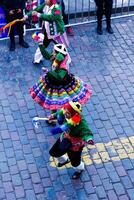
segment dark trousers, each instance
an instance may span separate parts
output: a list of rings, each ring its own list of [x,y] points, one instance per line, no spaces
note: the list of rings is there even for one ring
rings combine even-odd
[[[68,16],[65,12],[65,5],[63,0],[61,0],[60,7],[61,5],[63,19],[65,25],[67,25],[69,23],[68,18]]]
[[[62,149],[61,151],[60,146],[60,140],[59,138],[50,150],[49,152],[51,156],[57,158],[55,157],[59,157],[67,153],[68,156],[70,160],[72,166],[75,167],[79,166],[81,162],[81,159],[82,149],[79,151],[64,150]]]
[[[98,22],[101,22],[102,20],[103,14],[105,14],[107,23],[110,23],[111,13],[112,15],[112,10],[113,0],[95,0],[95,1],[97,8],[97,18]]]
[[[46,48],[48,47],[51,42],[54,42],[52,43],[57,44],[56,41],[55,41],[52,39],[48,39],[48,37],[46,31],[45,32],[44,28],[43,26],[44,33],[44,37],[45,35],[43,43]]]
[[[17,32],[19,36],[20,42],[23,40],[23,35],[24,31],[23,24],[24,26],[23,22],[19,22],[17,23],[11,27],[10,31],[9,36],[12,42],[13,40],[14,42],[14,38],[15,32]],[[14,20],[23,18],[23,13],[19,13],[15,12],[14,13],[13,15],[6,14],[6,19],[7,23],[12,22]]]

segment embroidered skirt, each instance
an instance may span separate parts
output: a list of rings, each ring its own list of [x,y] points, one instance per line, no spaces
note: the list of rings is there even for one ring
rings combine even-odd
[[[33,99],[40,105],[44,108],[50,110],[56,110],[60,109],[70,101],[74,101],[84,104],[87,102],[91,95],[91,90],[89,85],[85,83],[80,79],[68,73],[63,79],[63,80],[57,82],[57,80],[51,80],[47,73],[45,75],[40,77],[39,81],[31,88],[30,89],[30,94]]]

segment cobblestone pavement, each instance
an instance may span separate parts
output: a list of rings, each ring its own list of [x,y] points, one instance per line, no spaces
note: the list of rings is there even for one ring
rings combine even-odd
[[[74,28],[75,36],[69,38],[70,42],[70,52],[72,59],[71,71],[87,82],[91,84],[93,92],[92,98],[84,108],[84,114],[91,128],[95,134],[95,146],[86,148],[83,153],[83,159],[86,165],[86,169],[80,180],[72,181],[71,176],[74,170],[68,165],[59,170],[56,166],[55,163],[49,156],[48,151],[56,139],[51,136],[49,131],[51,127],[49,127],[44,123],[41,124],[39,129],[35,130],[32,124],[32,117],[37,116],[45,116],[47,113],[31,99],[28,93],[29,87],[33,85],[41,73],[41,66],[33,66],[32,60],[36,47],[29,34],[26,37],[31,47],[28,49],[23,49],[18,46],[15,53],[9,53],[8,48],[8,42],[0,42],[0,200],[89,200],[87,199],[96,200],[100,199],[105,200],[134,200],[134,85],[134,17],[114,20],[113,25],[115,34],[111,35],[107,34],[104,29],[104,34],[101,36],[96,35],[95,30],[96,24],[85,25]],[[44,61],[45,67],[51,64],[45,61]]]

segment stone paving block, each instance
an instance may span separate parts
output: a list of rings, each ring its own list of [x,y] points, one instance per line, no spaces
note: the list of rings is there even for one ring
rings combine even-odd
[[[0,155],[0,162],[6,162],[7,160],[5,152],[1,152]]]
[[[129,170],[128,173],[129,176],[132,182],[134,183],[134,168],[133,170]]]
[[[56,194],[52,187],[47,187],[49,188],[45,188],[45,192],[48,199],[51,200],[55,199],[56,195]],[[60,192],[60,196],[61,198],[61,194]]]
[[[26,170],[27,168],[27,166],[25,160],[20,160],[16,162],[18,163],[17,164],[20,171],[22,170]]]
[[[106,198],[106,196],[107,196],[105,191],[103,187],[104,186],[99,186],[97,187],[96,188],[96,192],[99,198],[99,199]]]
[[[87,197],[90,199],[97,200],[99,200],[99,199],[96,194],[91,194]]]
[[[43,200],[47,197],[46,196],[45,194],[38,194],[40,195],[36,195],[36,199],[39,200]]]
[[[71,184],[71,181],[68,175],[61,175],[60,178],[63,185]]]
[[[24,154],[22,150],[19,150],[15,151],[15,156],[17,161],[25,159],[24,158]]]
[[[9,129],[8,128],[6,123],[4,122],[6,121],[2,122],[1,121],[0,131],[5,130]]]
[[[14,186],[18,186],[22,185],[21,177],[18,173],[17,175],[13,175],[12,178],[12,182]]]
[[[93,186],[97,186],[102,185],[101,179],[100,179],[98,175],[92,175],[91,179],[93,184]]]
[[[20,136],[20,141],[22,145],[25,145],[29,144],[29,141],[27,136],[26,135],[24,136]]]
[[[126,170],[133,169],[133,164],[132,166],[131,160],[127,159],[123,159],[122,161],[123,165]]]
[[[131,180],[129,176],[125,176],[121,178],[122,183],[126,189],[133,188],[133,185]]]
[[[53,181],[53,186],[56,193],[57,191],[62,191],[63,188],[63,184],[61,182],[59,182],[59,180],[55,180],[55,181]],[[73,188],[72,186],[70,186],[70,184],[69,185],[64,185],[67,194],[68,192],[72,194]],[[49,184],[50,183],[50,180],[49,179],[46,180],[47,183],[48,183],[48,186],[51,186],[52,184]],[[45,182],[45,179],[43,180],[43,184]],[[69,187],[69,190],[68,190]],[[48,182],[49,182],[49,183]],[[70,192],[69,192],[70,191]]]
[[[128,189],[127,192],[130,199],[130,200],[134,200],[134,194],[133,196],[134,192],[134,189]]]
[[[16,198],[20,198],[25,197],[25,192],[23,187],[22,186],[18,186],[16,187],[15,188],[15,192]]]
[[[123,195],[119,197],[119,200],[129,200],[129,197],[127,195]]]
[[[117,183],[113,184],[113,185],[117,195],[119,196],[125,194],[126,192],[123,185],[121,184],[123,183]]]
[[[6,199],[9,200],[16,200],[15,194],[13,193],[6,193]]]
[[[3,186],[6,193],[11,192],[13,192],[14,191],[13,184],[11,181],[9,182],[3,182]]]
[[[109,173],[110,178],[113,184],[114,183],[121,181],[120,180],[120,179],[117,173],[115,172],[117,171]]]
[[[52,186],[52,183],[50,178],[43,178],[42,181],[44,188]]]
[[[98,169],[97,171],[102,181],[102,179],[108,178],[108,174],[106,170],[104,169],[106,168],[100,168],[102,169]]]
[[[11,165],[10,167],[10,171],[11,175],[14,175],[19,173],[18,167],[17,166],[15,162],[15,165]]]
[[[113,185],[110,179],[103,179],[102,181],[104,188],[106,191],[111,190],[113,189]]]
[[[10,158],[9,157],[8,162],[9,167],[12,166],[16,165],[16,159],[14,158]]]
[[[4,199],[5,195],[5,193],[3,189],[1,187],[0,189],[0,195],[1,199]]]
[[[42,158],[44,157],[37,157],[39,158],[35,158],[35,161],[37,165],[37,167],[41,168],[42,167],[46,166],[45,163],[44,159]]]
[[[28,170],[23,170],[25,171],[21,171],[20,174],[22,179],[24,180],[30,178],[30,174],[29,174]]]
[[[35,173],[31,174],[31,176],[32,182],[36,184],[41,182],[41,180],[38,174],[39,173]]]
[[[21,150],[22,149],[22,145],[20,141],[16,140],[17,141],[13,141],[13,147],[15,151],[17,150]]]
[[[26,190],[26,199],[29,200],[36,200],[36,196],[34,191],[32,190]]]
[[[10,135],[8,130],[3,130],[5,131],[1,131],[1,135],[2,139],[10,139]]]
[[[30,173],[36,173],[38,170],[35,164],[31,163],[33,164],[28,164],[28,169]]]
[[[27,154],[25,155],[30,154],[32,153],[32,149],[30,145],[28,144],[24,145],[23,146],[23,150],[24,154]]]
[[[29,178],[24,180],[23,181],[24,189],[27,190],[33,189],[33,185],[31,179]]]
[[[67,184],[69,185],[64,185],[66,194],[68,198],[69,199],[74,196],[76,196],[76,191],[74,189],[72,184]]]
[[[85,182],[90,180],[90,177],[87,171],[84,171],[84,174],[83,172],[81,178],[82,182]]]
[[[117,200],[118,200],[118,198],[115,192],[113,191],[115,190],[109,190],[107,194],[108,194],[108,199],[110,200],[114,200],[112,199]]]
[[[45,168],[41,168],[40,167],[39,172],[41,179],[44,178],[49,177],[48,169],[44,167]]]
[[[34,189],[36,196],[38,194],[42,194],[44,190],[44,189],[42,184],[34,184],[33,187],[34,185]]]
[[[117,169],[116,170],[119,176],[126,176],[127,175],[125,169],[124,170],[123,166],[119,166],[115,168]]]
[[[85,192],[84,189],[80,189],[82,190],[77,190],[77,194],[78,200],[88,200],[88,197]]]
[[[5,173],[2,173],[2,182],[12,181],[11,180],[11,174],[10,176],[9,172]]]
[[[92,184],[92,182],[88,182],[90,181],[84,183],[84,188],[86,192],[88,195],[94,193],[95,193],[96,186],[95,188]]]

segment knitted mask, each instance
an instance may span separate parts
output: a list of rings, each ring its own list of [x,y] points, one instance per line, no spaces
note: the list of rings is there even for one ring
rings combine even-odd
[[[66,111],[67,110],[70,114],[72,118],[77,112],[73,109],[69,103],[64,106],[64,111]]]
[[[77,102],[69,102],[69,103],[65,105],[63,109],[65,113],[67,109],[68,113],[69,112],[71,117],[68,119],[66,119],[70,125],[71,124],[74,125],[74,126],[79,124],[81,120],[81,115],[80,117],[81,109],[81,105]]]
[[[64,44],[57,44],[55,45],[54,46],[54,50],[59,53],[63,54],[65,57],[68,53],[66,47]]]
[[[51,1],[51,5],[58,3],[55,1],[57,0],[49,0]]]
[[[44,34],[41,34],[43,33],[36,31],[38,32],[36,32],[33,34],[32,35],[33,40],[37,42],[43,42],[44,38]]]

